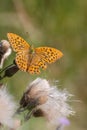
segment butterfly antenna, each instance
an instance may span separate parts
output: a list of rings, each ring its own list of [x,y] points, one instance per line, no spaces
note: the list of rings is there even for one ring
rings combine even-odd
[[[26,34],[29,38],[30,37],[29,32],[26,32]]]
[[[30,32],[26,32],[28,39],[30,43],[30,46],[32,46],[33,42],[32,43],[31,37],[29,33]]]

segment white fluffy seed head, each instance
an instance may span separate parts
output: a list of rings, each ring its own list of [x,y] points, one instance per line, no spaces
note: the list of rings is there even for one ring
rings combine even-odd
[[[47,81],[48,80],[43,79],[43,80],[39,78],[38,78],[32,82],[28,87],[27,89],[30,90],[29,94],[30,94],[34,97],[36,98],[38,96],[39,98],[40,95],[43,96],[45,95],[46,97],[48,95],[50,87]],[[44,81],[44,85],[43,83]]]
[[[15,121],[13,117],[15,112],[16,106],[15,102],[14,102],[12,97],[8,92],[6,88],[7,87],[2,86],[0,89],[0,123],[3,125],[5,125],[11,128],[15,127],[14,126]]]
[[[48,99],[46,103],[41,105],[37,107],[37,109],[41,109],[43,112],[46,118],[50,123],[55,124],[57,123],[58,124],[57,120],[61,118],[62,117],[67,117],[74,114],[74,110],[73,112],[72,108],[68,103],[69,100],[67,99],[69,99],[71,95],[66,91],[61,91],[56,88],[52,87],[51,87],[49,91]]]
[[[47,91],[50,87],[48,81],[44,79],[38,78],[32,82],[31,83],[30,85],[29,83],[29,87],[28,85],[27,90],[31,88],[31,86],[33,90],[34,89],[37,91],[45,91],[46,90]],[[44,84],[43,85],[43,83],[44,83]]]
[[[70,100],[71,100],[72,94],[71,95],[68,91],[64,90],[61,90],[59,89],[55,86],[51,86],[47,80],[45,79],[38,78],[32,82],[28,87],[26,91],[27,92],[29,93],[26,93],[30,96],[33,95],[32,97],[34,98],[32,99],[37,99],[37,97],[41,98],[41,96],[44,98],[46,98],[46,101],[42,103],[38,103],[40,104],[35,107],[36,111],[41,110],[42,114],[49,122],[53,124],[58,125],[58,119],[59,121],[62,117],[66,117],[66,118],[75,113],[72,108],[69,104]]]

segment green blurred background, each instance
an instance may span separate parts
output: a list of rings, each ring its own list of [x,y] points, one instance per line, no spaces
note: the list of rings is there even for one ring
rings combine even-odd
[[[45,78],[54,82],[55,85],[54,79],[55,80],[59,80],[59,88],[64,89],[62,88],[67,88],[68,91],[74,95],[75,95],[74,99],[82,101],[80,102],[72,102],[74,109],[76,112],[75,116],[74,116],[70,118],[71,122],[70,126],[65,129],[70,130],[87,130],[87,58],[86,60],[87,54],[87,0],[1,0],[0,3],[0,40],[5,39],[7,39],[7,36],[6,36],[8,32],[12,32],[18,34],[24,38],[27,42],[34,45],[34,47],[43,46],[48,46],[57,48],[63,52],[64,56],[58,61],[53,64],[49,65],[47,70],[46,71],[42,71],[40,75],[31,75],[27,73],[23,72],[20,71],[10,78],[6,78],[2,81],[7,85],[9,90],[15,98],[15,100],[19,100],[21,97],[28,83],[35,79],[36,77],[40,77]],[[41,130],[48,129],[46,126],[46,122],[42,119],[36,119],[32,118],[29,122],[25,123],[21,129],[32,130]],[[10,64],[11,64],[15,54],[13,53],[5,62],[4,67]]]

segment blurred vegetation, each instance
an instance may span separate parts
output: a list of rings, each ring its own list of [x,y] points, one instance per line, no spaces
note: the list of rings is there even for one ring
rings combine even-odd
[[[6,36],[8,32],[12,32],[18,34],[23,37],[26,41],[32,44],[32,42],[35,47],[42,46],[49,46],[57,48],[63,52],[64,56],[60,60],[53,64],[49,65],[47,70],[46,71],[42,71],[40,75],[32,75],[20,71],[11,78],[7,78],[2,81],[7,85],[9,89],[15,97],[15,100],[19,100],[21,96],[29,82],[39,76],[53,81],[55,80],[59,80],[60,88],[67,88],[71,93],[75,95],[75,99],[80,100],[82,101],[80,102],[73,102],[74,106],[75,111],[76,109],[76,114],[71,120],[71,124],[69,128],[67,129],[76,130],[87,130],[87,91],[87,51],[87,0],[53,0],[1,0],[0,5],[0,39],[7,39],[7,36]],[[44,123],[44,121],[39,119],[32,119],[29,125],[29,129],[35,130],[46,129]],[[8,58],[5,62],[4,67],[12,63],[14,58],[14,54]],[[28,130],[27,125],[24,125],[23,129],[24,129]]]

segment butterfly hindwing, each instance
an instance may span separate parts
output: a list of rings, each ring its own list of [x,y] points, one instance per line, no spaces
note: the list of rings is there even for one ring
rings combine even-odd
[[[19,69],[23,71],[27,71],[28,63],[28,56],[25,51],[21,51],[23,52],[19,52],[16,54],[16,58],[15,61]]]
[[[17,35],[13,33],[8,33],[7,36],[11,45],[12,49],[16,52],[19,52],[23,50],[28,50],[30,46],[24,39]]]
[[[28,72],[32,74],[36,73],[37,74],[41,73],[40,72],[40,68],[45,69],[47,68],[47,66],[45,62],[44,60],[43,62],[43,58],[42,60],[39,55],[35,54],[34,54],[32,58],[32,60],[28,68]]]

